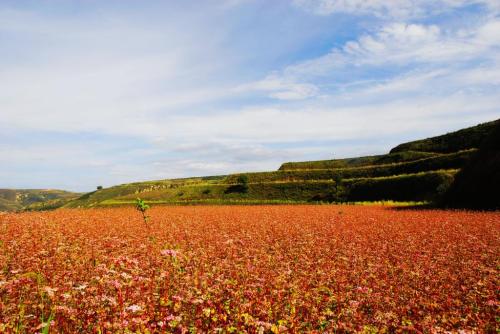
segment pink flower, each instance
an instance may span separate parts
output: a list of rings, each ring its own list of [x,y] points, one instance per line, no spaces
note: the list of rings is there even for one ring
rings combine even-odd
[[[166,317],[165,320],[169,322],[174,321],[178,321],[178,322],[182,320],[183,319],[179,316],[170,315]]]
[[[176,256],[177,258],[178,252],[176,250],[166,249],[162,250],[160,251],[162,252],[160,252],[162,256],[170,256],[175,258]]]
[[[121,286],[120,282],[117,281],[117,280],[113,280],[109,283],[117,289],[121,288]]]
[[[370,291],[370,289],[366,287],[357,287],[356,290],[361,292],[364,293],[369,293]]]
[[[56,288],[52,288],[48,286],[45,286],[43,289],[44,293],[45,291],[49,297],[49,298],[53,298],[54,296],[55,291],[59,290]]]
[[[196,305],[198,304],[202,304],[204,302],[203,299],[198,298],[196,299],[191,300],[191,303]]]
[[[137,312],[142,310],[143,309],[139,306],[135,304],[129,306],[125,309],[132,312]]]

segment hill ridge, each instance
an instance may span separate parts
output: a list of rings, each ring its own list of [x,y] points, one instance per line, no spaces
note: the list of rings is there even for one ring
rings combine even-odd
[[[65,197],[23,206],[17,205],[16,209],[41,210],[61,207],[72,208],[131,204],[138,197],[153,203],[175,204],[180,203],[190,204],[203,203],[281,203],[368,201],[394,200],[409,201],[434,201],[444,194],[453,182],[455,176],[476,154],[481,142],[500,123],[500,119],[439,136],[403,143],[394,147],[388,154],[340,159],[283,163],[277,171],[242,173],[225,175],[172,179],[127,183],[106,188],[83,194],[73,194]],[[5,200],[0,195],[0,211],[5,205]],[[432,148],[432,152],[422,150]]]

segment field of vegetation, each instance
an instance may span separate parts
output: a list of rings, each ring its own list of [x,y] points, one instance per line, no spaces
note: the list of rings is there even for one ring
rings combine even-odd
[[[432,211],[372,206],[325,205],[321,206],[209,206],[155,207],[147,211],[148,219],[132,208],[112,208],[0,214],[0,333],[166,333],[198,333],[205,332],[238,333],[362,332],[366,333],[413,332],[439,333],[444,332],[482,333],[498,331],[499,298],[500,212]]]

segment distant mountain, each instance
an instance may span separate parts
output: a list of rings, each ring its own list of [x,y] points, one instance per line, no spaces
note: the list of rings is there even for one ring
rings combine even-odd
[[[30,209],[54,208],[60,206],[61,206],[67,202],[80,196],[81,194],[61,190],[45,189],[0,189],[0,211],[14,211]]]
[[[231,175],[141,182],[119,185],[85,194],[77,199],[68,202],[64,207],[88,207],[122,205],[130,205],[139,197],[151,203],[166,204],[195,204],[199,203],[220,204],[239,203],[243,204],[333,201],[375,201],[384,200],[407,201],[435,201],[441,198],[453,182],[456,174],[475,157],[482,142],[500,122],[497,120],[440,136],[402,144],[392,149],[389,154],[354,158],[284,163],[277,171],[233,174]]]

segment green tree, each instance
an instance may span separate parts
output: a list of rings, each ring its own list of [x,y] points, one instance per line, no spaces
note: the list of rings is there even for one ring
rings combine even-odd
[[[333,177],[334,183],[334,198],[335,202],[339,202],[343,201],[344,197],[344,188],[342,185],[342,175],[338,173],[335,173]]]
[[[240,187],[242,193],[247,193],[249,188],[248,185],[248,176],[245,174],[243,174],[238,177],[237,181]]]
[[[238,176],[237,181],[236,179],[237,184],[233,185],[232,185],[225,190],[226,195],[227,194],[234,193],[247,193],[249,189],[248,182],[248,177],[246,174],[242,174]]]

